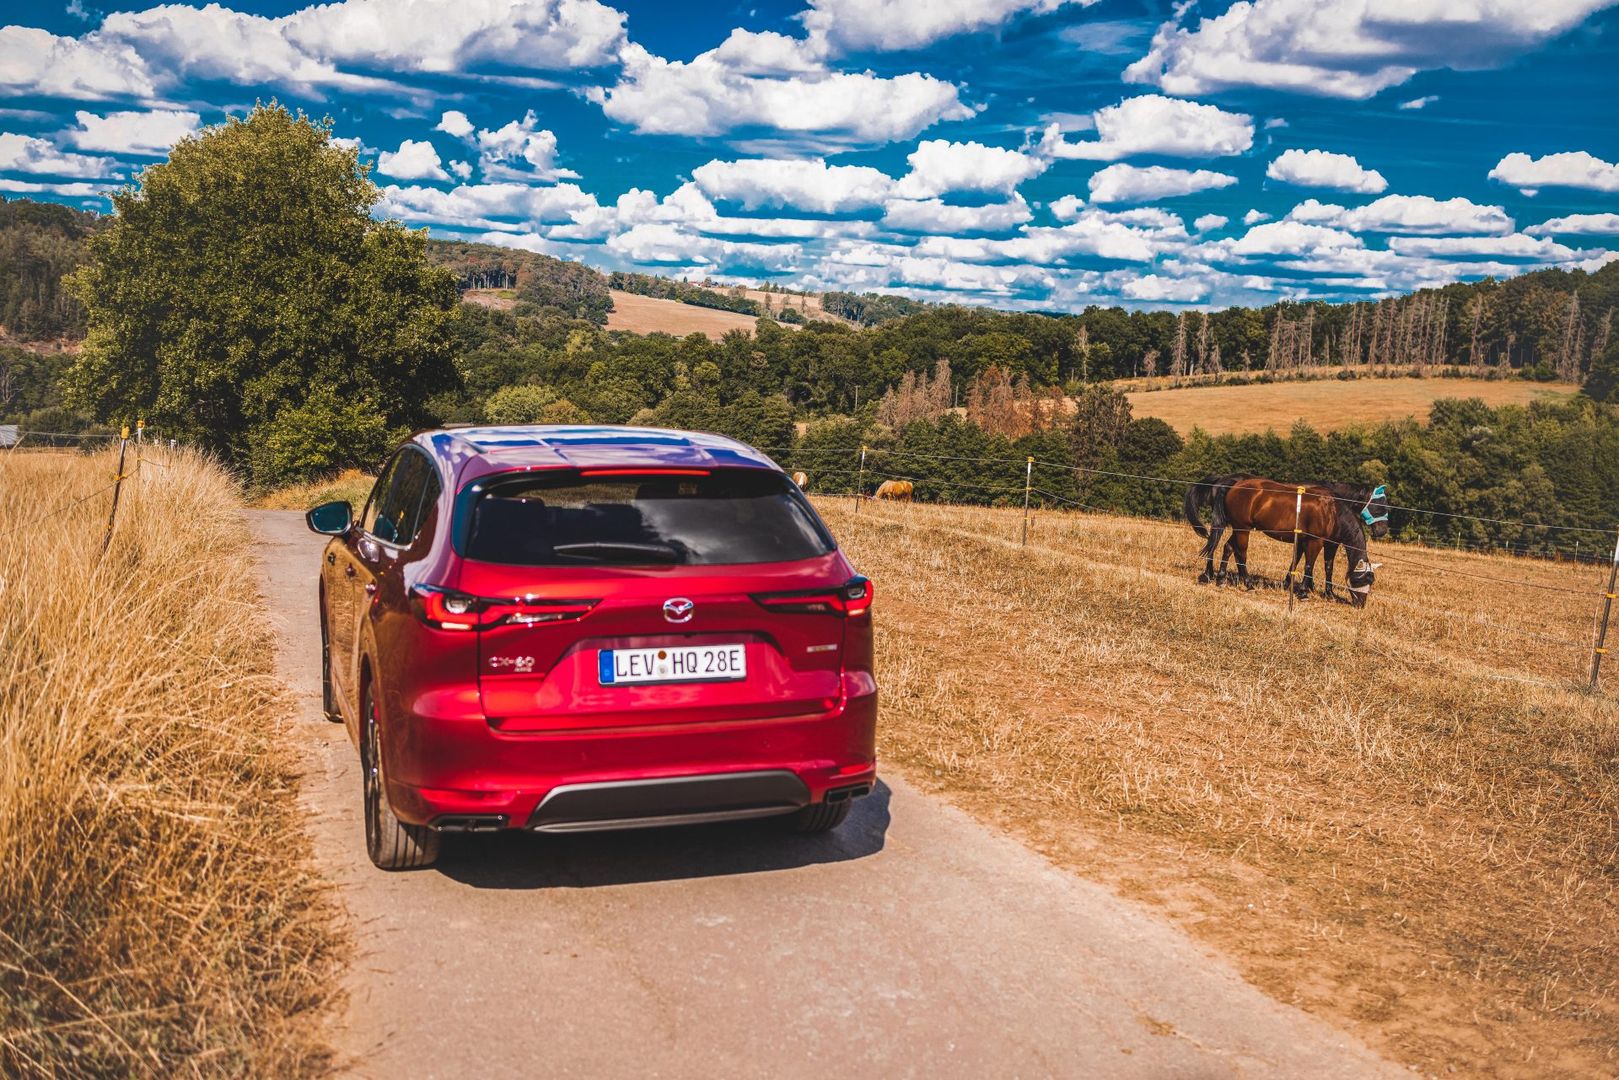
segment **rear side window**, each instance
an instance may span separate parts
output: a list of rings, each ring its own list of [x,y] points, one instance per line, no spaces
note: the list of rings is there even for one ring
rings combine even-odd
[[[386,485],[379,484],[378,492],[373,495],[364,527],[366,531],[383,541],[403,547],[412,543],[439,490],[436,471],[430,461],[421,452],[406,448],[396,456],[385,477]]]
[[[571,472],[484,481],[466,513],[464,555],[475,560],[534,566],[637,565],[716,565],[793,561],[826,554],[835,546],[811,508],[780,473],[753,469],[716,470],[706,475],[662,475],[592,476]]]

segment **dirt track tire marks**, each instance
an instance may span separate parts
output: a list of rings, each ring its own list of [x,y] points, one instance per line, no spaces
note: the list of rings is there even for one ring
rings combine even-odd
[[[251,513],[263,549],[262,588],[276,625],[281,670],[298,697],[308,763],[304,794],[320,861],[355,919],[361,956],[349,978],[350,1009],[333,1023],[332,1036],[359,1076],[837,1076],[1345,1077],[1406,1075],[1339,1030],[1268,998],[1153,913],[1072,875],[890,774],[836,832],[798,837],[770,822],[584,836],[469,836],[446,848],[434,869],[391,875],[372,868],[363,840],[360,767],[345,729],[322,720],[316,568],[320,544],[294,512]]]

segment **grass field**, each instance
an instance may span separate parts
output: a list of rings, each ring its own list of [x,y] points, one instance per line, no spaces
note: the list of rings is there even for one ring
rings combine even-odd
[[[1481,397],[1488,405],[1523,404],[1544,397],[1565,397],[1578,391],[1576,386],[1522,381],[1443,378],[1363,378],[1352,380],[1327,379],[1238,386],[1202,386],[1128,393],[1134,417],[1160,417],[1184,435],[1197,426],[1212,434],[1260,433],[1272,428],[1283,435],[1300,418],[1321,431],[1337,430],[1356,424],[1371,424],[1413,416],[1424,422],[1434,401],[1440,398]]]
[[[734,328],[754,332],[758,317],[615,290],[611,290],[614,309],[608,316],[607,329],[612,330],[625,330],[641,333],[663,332],[679,337],[696,332],[717,340]]]
[[[100,554],[114,464],[111,455],[17,454],[0,457],[0,842],[0,1076],[293,1076],[325,1074],[334,1064],[318,1029],[348,950],[336,909],[312,870],[295,794],[297,753],[285,725],[290,711],[273,669],[273,654],[248,559],[251,546],[233,485],[221,470],[184,453],[151,460],[124,484],[116,531],[104,556]]]
[[[1159,906],[1195,934],[1229,952],[1260,987],[1354,1029],[1393,1058],[1441,1075],[1613,1075],[1619,1067],[1619,875],[1619,710],[1612,697],[1580,692],[1601,576],[1598,569],[1374,544],[1385,563],[1367,609],[1306,600],[1290,613],[1283,592],[1195,585],[1197,539],[1184,525],[1050,512],[1037,516],[1029,549],[1019,548],[1017,511],[868,504],[855,516],[845,498],[818,501],[857,566],[876,580],[883,758],[1063,864]],[[1256,539],[1257,567],[1279,577],[1286,547]]]

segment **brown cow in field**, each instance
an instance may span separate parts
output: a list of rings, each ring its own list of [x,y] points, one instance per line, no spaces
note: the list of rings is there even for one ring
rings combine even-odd
[[[913,482],[906,480],[887,480],[880,484],[876,490],[873,497],[878,500],[909,502],[913,499],[914,487]]]
[[[791,478],[796,486],[803,490],[807,485],[807,475],[801,471],[796,471],[791,474]]]

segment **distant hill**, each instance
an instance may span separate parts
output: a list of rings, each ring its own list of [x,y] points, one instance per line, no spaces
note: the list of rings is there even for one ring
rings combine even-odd
[[[485,244],[437,240],[429,240],[429,259],[456,272],[463,290],[511,290],[515,302],[553,310],[604,326],[612,306],[605,276],[586,265],[541,254]]]
[[[29,343],[82,338],[85,328],[85,312],[65,291],[61,280],[84,260],[84,239],[101,225],[102,217],[57,204],[0,198],[0,340]]]

